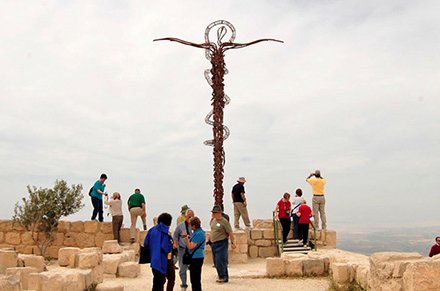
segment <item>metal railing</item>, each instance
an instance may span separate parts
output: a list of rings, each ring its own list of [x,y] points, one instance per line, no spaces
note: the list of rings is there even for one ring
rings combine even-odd
[[[273,222],[274,238],[277,252],[277,256],[281,256],[281,254],[283,251],[283,244],[281,239],[280,241],[279,235],[280,223],[276,216],[276,212],[274,210],[273,212]]]
[[[278,219],[277,218],[276,213],[277,212],[273,211],[273,222],[274,238],[277,252],[277,256],[280,256],[283,251],[283,243],[279,236],[279,230],[282,228],[280,223]],[[317,251],[317,231],[312,221],[310,221],[309,224],[312,227],[314,235],[313,243],[314,245],[312,249],[311,247],[312,250]]]

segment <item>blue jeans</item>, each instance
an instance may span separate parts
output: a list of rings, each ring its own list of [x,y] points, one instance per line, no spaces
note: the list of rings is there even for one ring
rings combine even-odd
[[[98,220],[101,222],[103,222],[103,204],[102,199],[97,198],[92,196],[91,199],[92,199],[93,211],[92,215],[91,220],[95,220],[97,215],[98,215]]]
[[[229,276],[228,275],[228,239],[224,239],[226,240],[219,241],[212,244],[212,249],[214,257],[215,262],[215,266],[218,274],[219,279],[223,279],[228,280]]]
[[[178,252],[179,270],[179,275],[181,280],[181,284],[180,287],[185,288],[189,287],[188,286],[187,281],[187,277],[188,265],[183,264],[183,255],[185,251],[185,248],[181,248],[179,245]]]
[[[293,223],[294,239],[299,239],[299,225],[298,227],[299,218],[296,214],[295,212],[292,216]]]

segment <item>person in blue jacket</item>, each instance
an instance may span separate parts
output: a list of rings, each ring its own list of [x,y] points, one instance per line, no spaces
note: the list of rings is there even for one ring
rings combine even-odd
[[[172,250],[172,239],[169,234],[169,228],[171,224],[172,220],[172,216],[167,213],[161,213],[158,218],[158,224],[150,229],[144,241],[144,246],[149,246],[150,250],[150,254],[151,260],[150,266],[152,270],[153,276],[153,284],[152,291],[162,291],[164,287],[166,281],[166,277],[168,264],[168,255]]]

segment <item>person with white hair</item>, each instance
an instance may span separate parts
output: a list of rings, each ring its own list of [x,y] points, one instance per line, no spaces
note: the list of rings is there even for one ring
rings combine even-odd
[[[105,195],[105,197],[104,204],[109,205],[109,211],[112,217],[112,227],[114,239],[118,241],[118,244],[121,240],[120,239],[120,230],[122,226],[123,221],[123,217],[122,206],[121,196],[119,192],[114,192],[112,195],[112,199],[110,200],[108,199],[108,195]]]
[[[299,228],[299,238],[301,242],[301,239],[304,246],[304,247],[308,246],[308,239],[309,229],[310,217],[312,216],[312,212],[310,208],[306,203],[305,199],[302,199],[301,204],[296,214],[299,218],[298,224]]]
[[[186,236],[187,235],[191,236],[193,232],[190,225],[190,221],[194,216],[194,211],[188,208],[185,213],[186,220],[179,224],[176,228],[173,235],[173,240],[174,248],[178,250],[179,274],[181,280],[181,284],[180,286],[182,291],[184,291],[188,288],[187,279],[187,273],[189,265],[183,263],[183,256],[187,247]]]

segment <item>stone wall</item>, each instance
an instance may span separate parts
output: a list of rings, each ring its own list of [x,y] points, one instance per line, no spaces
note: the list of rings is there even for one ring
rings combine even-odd
[[[394,291],[409,290],[413,291],[436,290],[440,290],[440,281],[438,277],[440,274],[440,254],[432,258],[422,256],[417,253],[384,252],[376,253],[369,257],[364,255],[335,249],[322,249],[317,252],[311,252],[308,254],[291,254],[285,253],[280,257],[272,257],[266,259],[266,272],[268,277],[299,277],[322,276],[330,276],[335,290],[365,290]]]
[[[51,246],[47,247],[46,257],[58,258],[58,252],[61,247],[76,247],[80,248],[97,247],[102,247],[104,241],[109,240],[113,240],[112,227],[111,222],[83,221],[60,221],[58,227],[58,231],[55,235],[55,239]],[[31,232],[25,230],[10,220],[0,220],[0,248],[11,248],[22,254],[40,254],[39,250],[32,238]],[[128,243],[130,240],[130,232],[129,228],[121,228],[121,240]],[[147,232],[137,230],[136,237],[136,241],[142,241]]]
[[[53,245],[49,246],[46,252],[46,257],[58,258],[58,252],[61,247],[76,247],[81,248],[98,247],[102,247],[104,241],[113,239],[112,228],[111,222],[84,221],[60,221]],[[230,259],[232,263],[246,263],[248,258],[264,258],[271,257],[276,255],[276,249],[274,237],[273,224],[271,219],[262,220],[258,219],[253,221],[253,230],[235,231],[237,246],[236,250],[231,250]],[[0,220],[0,248],[11,248],[20,253],[27,254],[40,254],[40,253],[32,238],[31,232],[26,231],[17,225],[10,220]],[[329,230],[324,233],[317,231],[318,247],[323,247],[324,242],[326,242],[326,248],[336,248],[336,232]],[[121,241],[128,244],[130,240],[130,228],[121,228]],[[142,242],[148,232],[137,230],[136,237],[136,242]],[[211,261],[211,252],[210,247],[206,247],[206,253],[207,261]],[[310,230],[310,238],[314,239],[314,233]],[[294,238],[291,231],[288,238]],[[206,230],[208,235],[210,230]],[[281,237],[281,229],[279,234]]]

